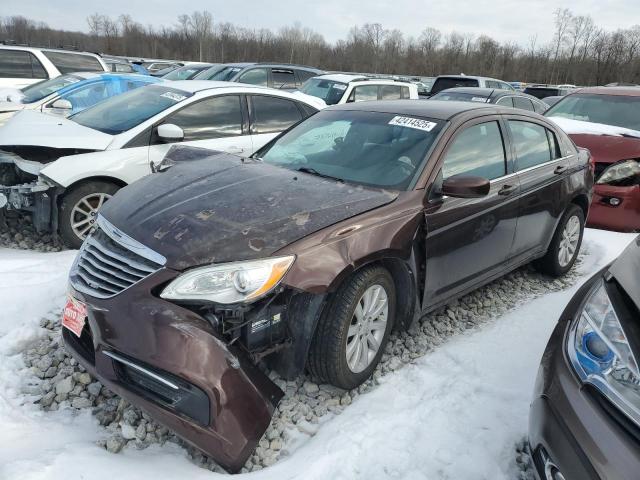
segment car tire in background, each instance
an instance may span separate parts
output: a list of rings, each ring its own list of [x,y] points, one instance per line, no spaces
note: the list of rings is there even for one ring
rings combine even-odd
[[[62,240],[67,247],[76,249],[80,247],[85,237],[96,221],[98,209],[119,190],[119,186],[113,183],[102,181],[90,181],[71,188],[62,198],[59,211],[58,230]]]
[[[583,236],[585,221],[584,211],[577,205],[571,203],[560,220],[545,256],[535,261],[534,265],[540,272],[557,277],[564,275],[571,269],[578,255],[580,249]]]
[[[345,281],[335,293],[321,316],[313,338],[308,357],[308,368],[313,377],[322,382],[346,389],[353,389],[370,377],[379,362],[393,326],[396,309],[396,299],[395,284],[388,270],[379,266],[371,266],[357,272]]]

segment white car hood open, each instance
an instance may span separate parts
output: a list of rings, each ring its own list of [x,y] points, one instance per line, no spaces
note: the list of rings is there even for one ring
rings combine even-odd
[[[55,148],[73,148],[91,150],[105,150],[109,145],[114,137],[90,128],[82,126],[70,120],[56,116],[44,114],[37,111],[25,110],[19,112],[0,128],[0,151],[3,145],[9,145],[16,146],[20,145],[39,146]]]

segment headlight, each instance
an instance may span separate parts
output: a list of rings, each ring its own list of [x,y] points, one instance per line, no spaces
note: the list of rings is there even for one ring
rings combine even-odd
[[[252,261],[230,263],[196,268],[181,275],[169,284],[161,293],[162,298],[173,300],[196,300],[207,301],[224,304],[230,304],[242,302],[251,302],[265,295],[278,285],[294,261],[295,256],[285,256]]]
[[[640,175],[640,164],[635,160],[626,160],[614,164],[607,167],[597,181],[598,184],[608,184]]]
[[[640,424],[640,376],[637,362],[630,347],[627,337],[605,288],[605,284],[601,281],[590,293],[579,316],[572,325],[568,341],[568,351],[571,362],[583,383],[591,383],[625,413]]]

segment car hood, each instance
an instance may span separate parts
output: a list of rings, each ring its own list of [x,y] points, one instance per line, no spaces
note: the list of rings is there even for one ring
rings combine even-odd
[[[631,299],[639,310],[640,308],[640,293],[639,282],[640,262],[640,236],[637,236],[614,262],[609,266],[609,271]]]
[[[295,172],[257,161],[218,152],[207,151],[206,156],[183,162],[163,172],[152,174],[123,189],[102,208],[101,214],[117,228],[166,258],[168,267],[180,270],[200,265],[267,257],[296,240],[340,221],[389,203],[397,197],[397,193],[346,184],[308,174]],[[188,155],[200,149],[182,147],[173,150],[173,155]]]
[[[548,117],[561,127],[571,138],[577,146],[585,148],[589,150],[595,162],[602,163],[612,163],[627,159],[640,158],[640,132],[620,127],[555,117]]]
[[[25,108],[25,104],[15,102],[11,101],[0,101],[0,113],[9,112],[15,112],[21,110]]]
[[[39,146],[55,148],[71,148],[91,150],[105,150],[112,141],[113,136],[80,125],[70,120],[32,110],[22,110],[12,117],[0,130],[0,149],[5,145],[16,146],[24,145],[33,146]]]

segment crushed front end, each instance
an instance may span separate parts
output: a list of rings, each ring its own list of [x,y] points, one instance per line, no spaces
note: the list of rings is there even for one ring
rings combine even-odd
[[[160,293],[181,273],[165,266],[165,259],[120,231],[100,217],[97,227],[83,244],[70,274],[70,297],[63,321],[63,339],[70,352],[89,372],[122,397],[144,409],[158,421],[204,452],[230,471],[240,470],[259,442],[283,393],[258,366],[261,358],[286,346],[290,338],[285,319],[293,294],[281,291],[248,306],[224,308],[193,303],[179,303],[161,298]],[[67,321],[68,311],[81,312],[82,322],[74,327]],[[75,311],[73,305],[82,305]]]
[[[34,227],[39,233],[55,231],[57,227],[57,211],[54,207],[58,196],[64,189],[39,174],[43,164],[38,161],[26,160],[17,154],[7,150],[0,150],[0,223],[6,217],[13,214],[26,214],[31,215]]]

